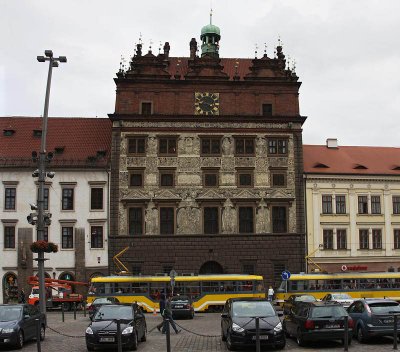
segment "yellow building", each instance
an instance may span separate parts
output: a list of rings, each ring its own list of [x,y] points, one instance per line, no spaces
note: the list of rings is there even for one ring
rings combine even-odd
[[[321,269],[329,272],[350,271],[400,271],[400,148],[339,146],[336,139],[328,139],[326,145],[303,145],[306,198],[307,242],[309,260],[308,271]]]

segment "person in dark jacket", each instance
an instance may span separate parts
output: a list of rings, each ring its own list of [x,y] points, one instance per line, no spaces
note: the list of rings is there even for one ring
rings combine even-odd
[[[176,334],[180,333],[182,331],[177,328],[175,323],[173,319],[172,313],[171,302],[171,297],[166,301],[166,305],[165,307],[163,317],[164,315],[164,323],[162,331],[163,334],[167,333],[166,332],[168,322],[165,320],[168,319],[170,324],[174,330]]]
[[[23,303],[24,304],[26,303],[26,299],[24,289],[21,289],[20,293],[19,294],[19,303]]]
[[[159,307],[160,305],[160,313],[163,319],[161,323],[157,325],[157,329],[160,331],[162,330],[160,329],[164,326],[164,322],[165,318],[164,315],[164,311],[166,307],[166,299],[165,294],[161,293],[160,298]]]

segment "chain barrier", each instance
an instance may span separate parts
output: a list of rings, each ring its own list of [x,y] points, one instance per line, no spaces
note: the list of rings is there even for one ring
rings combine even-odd
[[[63,333],[60,332],[48,326],[47,325],[47,329],[48,329],[62,336],[68,337],[71,338],[85,338],[85,334],[84,336],[78,336],[70,335]]]

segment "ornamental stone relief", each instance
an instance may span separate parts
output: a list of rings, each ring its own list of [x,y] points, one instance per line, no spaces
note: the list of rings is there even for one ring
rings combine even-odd
[[[126,138],[122,138],[125,136],[122,136],[120,144],[120,155],[126,155],[127,153],[127,146],[128,142]]]
[[[255,166],[257,170],[263,170],[263,171],[267,170],[268,166],[268,159],[264,157],[265,158],[260,157],[256,157],[255,160]]]
[[[158,223],[159,221],[158,210],[153,202],[149,202],[147,207],[145,211],[145,231],[146,235],[151,235],[158,234],[159,232],[159,227]]]
[[[252,168],[255,166],[255,162],[253,157],[238,157],[236,158],[235,159],[235,166],[238,167],[248,167]]]
[[[127,171],[123,171],[119,173],[119,178],[120,186],[123,187],[128,187],[129,183],[129,173]]]
[[[177,234],[197,234],[201,233],[201,229],[200,222],[201,212],[199,208],[188,204],[187,205],[185,201],[181,203],[177,213]]]
[[[257,208],[256,215],[256,233],[267,233],[268,231],[267,224],[268,226],[269,212],[267,206],[264,200],[261,200]]]
[[[128,232],[127,225],[128,225],[127,216],[127,212],[125,208],[121,206],[119,208],[119,234],[122,235],[126,234],[127,236]]]
[[[221,168],[225,171],[228,170],[232,172],[234,170],[235,164],[235,158],[233,157],[226,157],[222,158]]]
[[[223,186],[235,186],[236,184],[236,179],[235,175],[230,172],[228,173],[224,172],[220,172],[220,185]]]
[[[152,134],[148,136],[147,141],[147,155],[156,155],[157,153],[157,139],[156,135]]]
[[[177,157],[159,157],[158,160],[158,166],[163,167],[176,167],[177,163]]]
[[[221,167],[221,158],[217,157],[204,157],[200,159],[201,168],[202,167]]]
[[[198,174],[193,174],[187,173],[189,174],[184,174],[180,173],[177,177],[177,184],[180,186],[193,186],[200,185],[202,181],[201,176]]]
[[[121,156],[119,162],[119,169],[122,170],[126,170],[127,168],[126,162],[126,158],[125,156]]]
[[[177,161],[178,161],[178,165],[179,171],[198,171],[200,168],[200,159],[197,157],[179,157]]]
[[[225,234],[230,234],[235,233],[237,232],[237,228],[236,224],[237,220],[237,216],[236,211],[233,204],[230,199],[227,199],[224,204],[223,210],[222,213],[222,233]]]
[[[269,157],[269,163],[270,167],[287,167],[288,165],[288,158],[286,157]]]
[[[146,157],[146,171],[149,172],[157,172],[158,174],[158,158],[156,157]]]
[[[233,154],[234,142],[232,137],[228,136],[227,136],[223,138],[222,143],[222,149],[223,155],[225,155],[229,156]]]
[[[126,166],[129,167],[146,167],[146,158],[144,157],[126,157]]]
[[[256,155],[265,156],[266,154],[266,142],[265,138],[261,137],[257,137],[256,140]]]

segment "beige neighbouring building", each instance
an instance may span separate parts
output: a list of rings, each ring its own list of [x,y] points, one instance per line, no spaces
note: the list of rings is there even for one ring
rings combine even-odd
[[[337,139],[328,139],[326,145],[303,145],[306,198],[307,236],[308,254],[311,260],[328,272],[355,271],[400,271],[400,148],[349,146],[338,146]],[[309,263],[308,272],[318,267]]]

